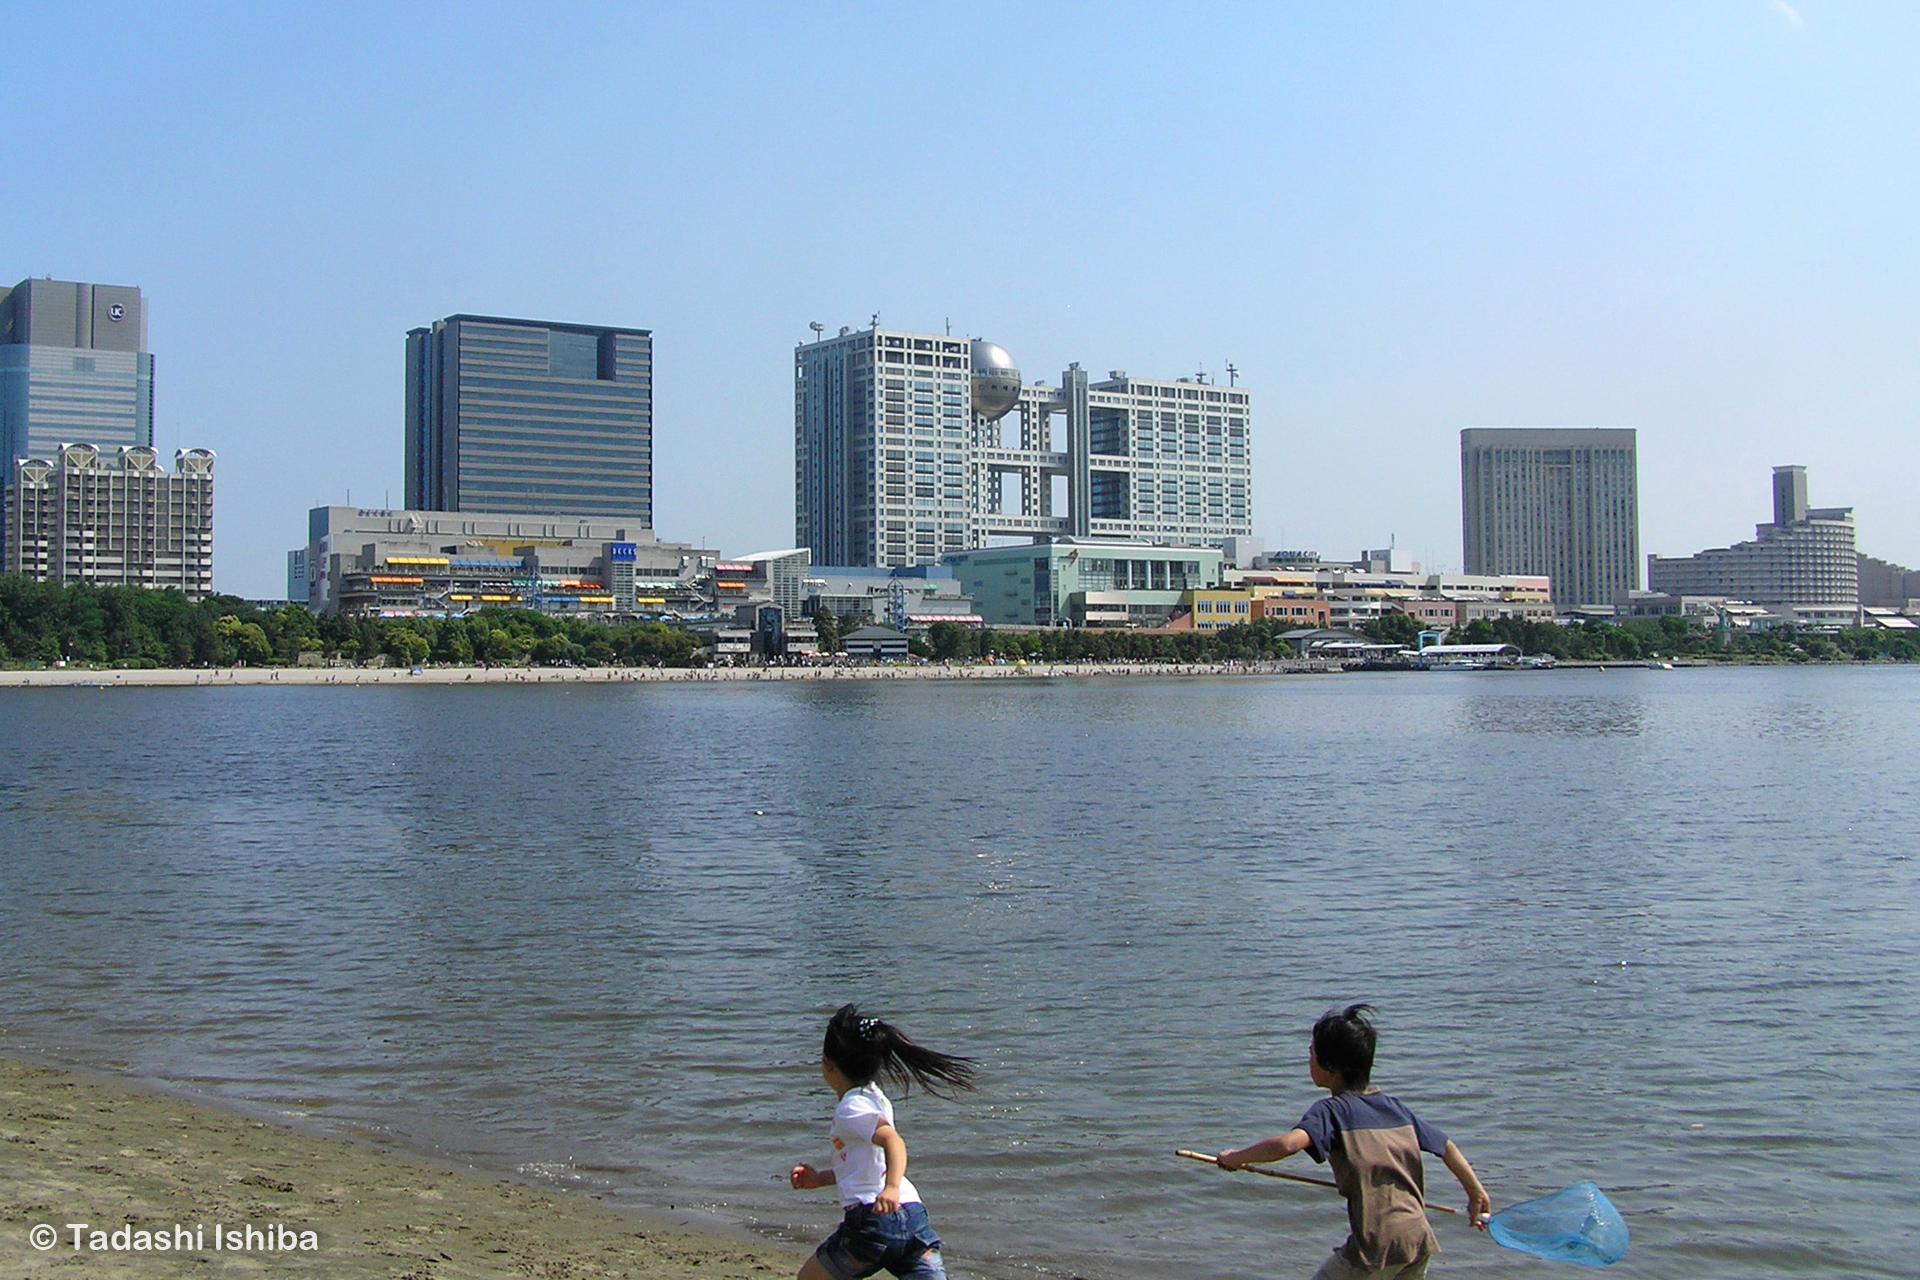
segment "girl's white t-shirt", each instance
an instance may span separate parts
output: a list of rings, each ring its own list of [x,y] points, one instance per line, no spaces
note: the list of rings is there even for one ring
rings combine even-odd
[[[843,1208],[872,1202],[885,1186],[885,1151],[872,1140],[879,1123],[893,1124],[893,1105],[880,1088],[872,1083],[847,1091],[836,1107],[830,1134],[837,1185]],[[920,1198],[911,1183],[903,1176],[900,1185],[900,1203],[918,1203]]]

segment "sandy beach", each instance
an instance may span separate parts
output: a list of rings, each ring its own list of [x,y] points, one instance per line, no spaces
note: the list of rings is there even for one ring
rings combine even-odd
[[[179,669],[45,669],[0,671],[0,687],[208,687],[275,684],[326,686],[503,684],[512,683],[582,684],[661,682],[737,682],[924,679],[943,680],[1311,674],[1339,671],[1339,663],[1322,660],[1240,663],[926,664],[711,668],[424,667],[419,669],[354,667]]]
[[[613,1209],[584,1194],[560,1193],[449,1169],[373,1146],[319,1137],[117,1079],[0,1057],[0,1192],[8,1237],[0,1247],[0,1278],[296,1274],[373,1280],[490,1280],[511,1277],[755,1280],[795,1274],[805,1253]]]

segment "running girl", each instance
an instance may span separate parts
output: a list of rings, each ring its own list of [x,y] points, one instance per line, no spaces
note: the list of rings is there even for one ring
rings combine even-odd
[[[802,1162],[790,1171],[791,1186],[801,1190],[837,1185],[844,1211],[842,1223],[801,1268],[798,1280],[862,1280],[884,1269],[904,1280],[945,1280],[940,1241],[933,1232],[917,1191],[905,1177],[908,1150],[893,1123],[894,1107],[876,1081],[884,1078],[907,1092],[914,1081],[938,1095],[942,1086],[964,1090],[974,1088],[975,1071],[970,1060],[923,1048],[887,1022],[861,1015],[852,1003],[839,1008],[826,1028],[820,1073],[839,1098],[830,1132],[834,1164],[823,1170]]]

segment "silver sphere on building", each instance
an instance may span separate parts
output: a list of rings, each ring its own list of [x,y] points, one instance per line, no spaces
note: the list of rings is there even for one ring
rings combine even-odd
[[[971,396],[974,413],[989,421],[998,420],[1018,403],[1022,388],[1021,375],[1011,356],[1000,346],[976,338],[971,344]]]

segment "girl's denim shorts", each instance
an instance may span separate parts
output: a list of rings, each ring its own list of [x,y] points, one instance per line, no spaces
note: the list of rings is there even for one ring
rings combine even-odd
[[[816,1256],[834,1280],[862,1280],[884,1270],[904,1280],[946,1280],[939,1240],[931,1228],[923,1204],[917,1202],[904,1204],[893,1214],[877,1214],[869,1203],[846,1208],[840,1227],[816,1249]]]

